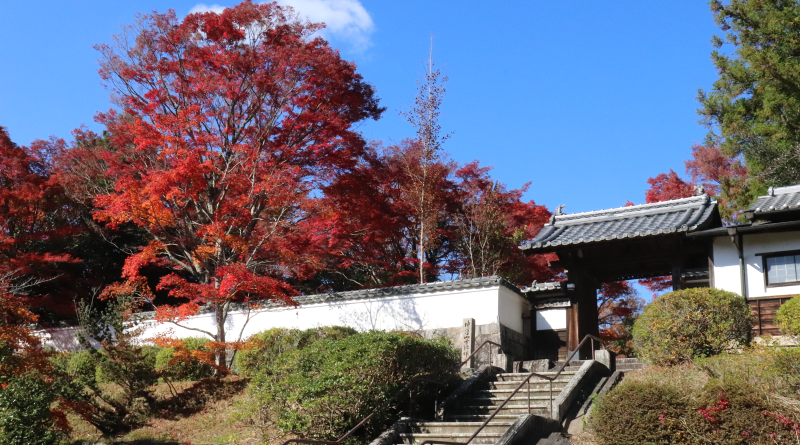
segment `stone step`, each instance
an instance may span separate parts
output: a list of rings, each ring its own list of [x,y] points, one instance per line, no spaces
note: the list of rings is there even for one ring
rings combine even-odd
[[[572,367],[576,367],[578,368],[584,364],[587,360],[571,360],[567,366]],[[565,362],[563,361],[558,361],[554,363],[553,367],[557,369],[560,366]]]
[[[502,401],[508,398],[511,394],[511,390],[499,392],[479,391],[470,392],[469,399],[485,399],[498,400]],[[535,390],[531,390],[530,394],[531,396],[531,400],[538,399],[544,399],[549,398],[551,394],[552,394],[553,398],[557,398],[563,388],[553,388],[553,392],[551,393],[550,390],[545,388],[546,389]],[[510,400],[528,400],[528,391],[519,390]]]
[[[530,373],[505,373],[496,375],[496,380],[499,382],[510,382],[515,381],[519,382],[527,378]],[[578,371],[564,371],[557,377],[561,378],[563,377],[568,379]],[[546,372],[541,372],[536,374],[551,377],[555,377],[557,373],[553,371],[548,371]],[[544,379],[535,376],[531,377],[531,381],[542,381],[546,379]],[[569,375],[569,378],[565,377]]]
[[[502,398],[507,397],[513,393],[514,389],[509,388],[506,389],[477,390],[470,392],[470,396],[478,398],[491,397],[495,397]],[[530,392],[527,387],[521,388],[514,396],[522,395],[526,397],[529,392],[532,396],[539,395],[547,395],[551,394],[550,389],[548,385],[542,385],[538,387],[531,385]],[[552,395],[557,396],[562,391],[566,384],[553,384]]]
[[[616,364],[633,363],[641,363],[641,361],[637,358],[616,358]]]
[[[491,382],[484,387],[480,388],[480,390],[513,390],[520,386],[520,381],[509,381],[505,382],[500,381],[496,382]],[[530,385],[531,389],[549,389],[551,381],[538,379],[540,380],[531,380]],[[571,379],[573,375],[562,375],[553,381],[553,388],[564,387]],[[528,387],[527,382],[521,390]]]
[[[446,415],[444,421],[455,422],[477,422],[482,423],[490,415],[462,414]],[[514,414],[497,414],[491,421],[509,421],[513,423],[520,415]]]
[[[404,444],[419,444],[427,440],[431,440],[449,442],[459,442],[463,443],[472,436],[473,433],[442,434],[430,433],[402,433],[398,435]],[[495,444],[504,433],[486,433],[482,431],[479,435],[474,438],[470,444]]]
[[[425,433],[430,434],[472,434],[484,423],[481,421],[470,421],[468,422],[424,422],[410,423],[408,433],[413,434]],[[497,419],[495,418],[485,426],[481,432],[492,433],[504,433],[515,421],[507,419]]]
[[[498,406],[507,400],[507,396],[505,397],[473,397],[465,398],[459,407],[466,408],[477,406],[485,406],[489,405]],[[532,406],[538,403],[541,404],[550,400],[549,394],[541,395],[530,394],[530,399],[527,394],[522,395],[518,394],[509,400],[508,404],[523,404],[527,405],[529,398]],[[554,392],[553,395],[554,400],[558,395],[558,394]]]
[[[637,364],[631,364],[619,365],[619,363],[616,367],[616,370],[625,372],[636,371],[641,370],[645,368],[645,365],[641,363]]]
[[[576,371],[580,369],[580,366],[568,366],[564,368],[564,371]],[[558,367],[554,367],[544,371],[533,371],[537,373],[548,372],[553,372],[558,370]],[[526,373],[526,374],[530,372],[531,371],[526,368],[520,371],[520,373]]]
[[[582,365],[580,365],[574,366],[570,365],[565,367],[563,370],[566,371],[576,371],[580,369]],[[559,369],[560,365],[557,365],[553,367],[547,370],[547,371],[551,372],[555,372]]]
[[[494,412],[499,405],[464,405],[458,408],[457,416],[487,416]],[[498,415],[516,415],[527,414],[529,411],[527,399],[524,404],[519,401],[514,401],[507,404],[498,412]],[[550,410],[550,400],[539,400],[537,401],[531,400],[530,411],[534,414],[539,410],[546,412]]]

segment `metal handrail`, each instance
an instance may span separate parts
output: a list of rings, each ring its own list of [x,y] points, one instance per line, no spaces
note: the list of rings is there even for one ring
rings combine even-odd
[[[533,377],[539,377],[549,381],[550,401],[550,410],[551,416],[553,411],[553,381],[558,378],[566,367],[580,350],[587,340],[591,341],[592,358],[594,361],[595,357],[594,341],[597,340],[602,346],[603,340],[588,333],[581,341],[576,348],[563,364],[559,368],[553,377],[543,375],[533,372],[529,373],[527,377],[521,381],[517,388],[500,404],[475,432],[469,438],[466,442],[453,442],[433,440],[426,440],[418,445],[429,445],[433,444],[444,445],[468,445],[486,426],[526,383],[528,386],[528,413],[530,414],[531,410],[530,405],[530,379]]]
[[[470,361],[479,351],[481,349],[488,344],[498,346],[502,351],[502,345],[492,341],[486,340],[471,353],[466,359],[462,361],[460,367],[462,367]],[[492,365],[492,350],[490,347],[489,352],[489,364]]]
[[[376,408],[366,417],[344,435],[335,441],[329,441],[306,439],[291,439],[286,441],[281,445],[289,445],[289,443],[319,445],[339,445],[364,425],[370,419],[376,414],[388,406],[392,402],[399,398],[403,394],[414,385],[421,382],[431,383],[439,385],[443,385],[444,383],[426,379],[422,376],[418,376],[413,378],[399,391],[392,398],[388,399],[382,404]],[[488,344],[491,344],[503,348],[500,344],[487,340],[475,349],[459,366],[460,369],[465,364],[481,349]],[[490,347],[490,366],[492,356]]]

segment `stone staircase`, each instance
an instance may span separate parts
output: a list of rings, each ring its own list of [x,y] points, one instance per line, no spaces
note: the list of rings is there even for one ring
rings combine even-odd
[[[636,358],[616,358],[616,370],[621,371],[627,373],[639,370],[644,369],[645,364],[641,362]]]
[[[500,373],[490,380],[479,383],[463,397],[457,407],[445,413],[443,421],[410,421],[405,433],[398,434],[402,444],[419,444],[427,440],[464,443],[511,393],[529,373]],[[530,414],[546,417],[550,417],[550,406],[551,398],[549,381],[535,377],[530,380],[530,392],[527,384],[508,402],[470,444],[495,444],[516,420],[521,415],[529,413],[528,398],[530,394]],[[552,399],[556,399],[572,377],[579,369],[583,362],[575,361],[569,364],[553,384]],[[559,365],[552,369],[538,374],[554,376]]]

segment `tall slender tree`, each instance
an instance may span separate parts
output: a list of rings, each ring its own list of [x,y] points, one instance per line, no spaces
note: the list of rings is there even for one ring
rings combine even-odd
[[[431,47],[428,60],[425,66],[425,74],[423,80],[418,82],[418,91],[414,104],[409,111],[402,113],[416,129],[417,137],[421,150],[416,162],[407,164],[407,175],[412,179],[408,191],[413,196],[414,210],[418,234],[418,271],[420,284],[425,282],[425,266],[426,252],[435,247],[438,210],[433,188],[442,179],[434,166],[442,155],[442,145],[451,136],[450,132],[443,134],[439,121],[441,105],[446,91],[444,83],[448,80],[447,76],[442,77],[440,69],[435,68],[433,57],[433,41],[431,37]]]

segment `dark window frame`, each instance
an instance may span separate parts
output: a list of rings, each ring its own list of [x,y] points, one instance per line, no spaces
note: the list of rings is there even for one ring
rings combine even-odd
[[[754,254],[762,257],[762,271],[765,288],[772,288],[792,286],[796,286],[800,285],[800,271],[797,271],[797,280],[789,282],[770,284],[768,277],[767,259],[770,258],[780,257],[793,255],[800,255],[800,250],[790,250],[786,251],[780,251]]]

